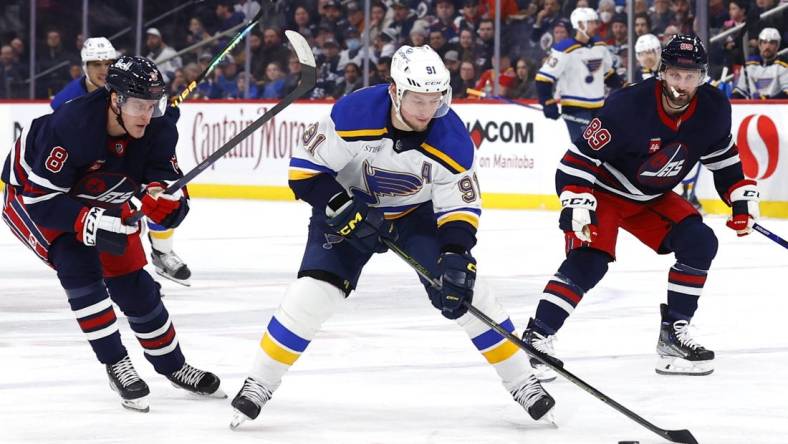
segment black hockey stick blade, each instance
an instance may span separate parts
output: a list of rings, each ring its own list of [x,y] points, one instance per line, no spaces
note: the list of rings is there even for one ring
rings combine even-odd
[[[176,96],[171,99],[170,106],[177,107],[188,97],[205,78],[213,72],[216,67],[235,47],[258,23],[262,17],[265,8],[261,8],[254,18],[243,27],[218,54],[213,57],[206,68],[198,77],[188,84],[184,90]]]
[[[574,384],[639,424],[651,431],[672,442],[687,444],[697,444],[696,440],[688,430],[665,430],[653,424],[609,397],[567,370],[556,360],[538,351],[531,345],[514,335],[466,300],[464,304],[471,314],[514,344],[523,350],[530,356],[537,359]],[[407,263],[436,289],[441,289],[441,283],[431,275],[425,267],[390,240],[383,239],[384,244]]]
[[[299,33],[289,30],[285,32],[301,65],[301,79],[297,87],[263,115],[223,145],[182,177],[168,186],[164,192],[168,194],[172,194],[183,187],[203,171],[213,164],[234,148],[242,141],[293,102],[307,93],[316,85],[316,65],[314,56],[308,43]],[[125,219],[124,223],[131,225],[140,220],[144,214],[140,212],[136,212]]]

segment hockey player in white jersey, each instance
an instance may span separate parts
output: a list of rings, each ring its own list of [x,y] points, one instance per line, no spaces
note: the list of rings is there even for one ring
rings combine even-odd
[[[740,75],[733,93],[733,98],[758,99],[781,99],[788,98],[788,64],[778,58],[777,54],[780,47],[781,39],[780,32],[774,28],[764,28],[759,34],[758,41],[759,55],[754,55],[749,57]]]
[[[391,68],[392,85],[377,85],[354,92],[336,103],[330,113],[305,130],[300,146],[293,150],[288,181],[297,198],[308,202],[313,208],[305,251],[297,280],[288,287],[283,301],[270,320],[260,342],[249,376],[232,402],[235,411],[231,427],[258,416],[261,408],[271,397],[287,370],[300,357],[323,323],[355,288],[362,270],[372,254],[387,251],[380,238],[391,240],[442,280],[442,291],[435,290],[422,280],[432,304],[446,317],[454,320],[467,332],[476,348],[495,369],[506,388],[535,420],[544,417],[556,403],[533,376],[526,353],[468,313],[462,302],[469,301],[507,329],[514,332],[512,320],[487,290],[475,286],[476,262],[471,253],[481,212],[479,187],[475,174],[475,149],[462,121],[451,109],[450,75],[437,53],[428,46],[417,47],[403,46],[393,56]]]
[[[605,96],[605,84],[611,88],[619,88],[624,84],[613,68],[613,59],[605,44],[596,37],[599,24],[597,13],[592,8],[581,7],[575,9],[569,18],[575,31],[575,36],[561,41],[554,45],[549,56],[537,73],[535,80],[539,101],[542,105],[544,114],[547,118],[558,119],[562,113],[590,121],[604,104]],[[585,125],[565,120],[572,140],[579,136],[584,129]],[[555,83],[560,100],[555,100],[553,89]],[[560,113],[557,105],[560,101],[561,107]]]
[[[654,34],[643,34],[637,40],[635,46],[635,53],[638,64],[638,68],[635,74],[634,78],[636,82],[650,78],[655,76],[658,70],[661,58],[661,53],[662,49],[660,40]]]

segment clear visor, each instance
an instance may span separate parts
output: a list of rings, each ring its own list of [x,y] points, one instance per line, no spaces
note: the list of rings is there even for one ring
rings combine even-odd
[[[124,114],[135,117],[140,117],[145,116],[154,118],[163,116],[166,110],[167,104],[167,98],[166,95],[157,100],[151,100],[129,97],[119,96],[118,103]]]
[[[448,112],[450,108],[452,92],[450,86],[445,92],[438,96],[433,94],[423,93],[418,93],[410,91],[404,91],[400,101],[400,108],[405,107],[409,114],[415,114],[421,116],[430,116],[433,118],[439,118],[445,116]]]

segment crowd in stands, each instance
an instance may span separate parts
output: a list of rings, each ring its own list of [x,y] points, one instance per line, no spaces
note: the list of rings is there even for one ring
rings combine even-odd
[[[338,98],[363,87],[364,58],[369,56],[369,84],[388,82],[391,57],[398,45],[429,45],[441,55],[452,74],[453,97],[466,98],[468,89],[492,90],[495,28],[495,0],[372,0],[370,23],[364,23],[364,0],[280,0],[264,3],[267,12],[261,24],[248,37],[251,57],[247,66],[245,44],[240,44],[197,89],[192,98],[280,98],[293,89],[298,81],[300,64],[285,45],[284,30],[295,30],[305,36],[313,48],[318,64],[318,81],[311,98]],[[624,0],[501,0],[501,51],[499,83],[501,95],[512,98],[536,98],[533,77],[553,44],[574,35],[568,16],[575,7],[586,6],[597,10],[601,21],[599,37],[615,57],[617,73],[626,79],[626,51],[629,45]],[[178,56],[178,51],[246,21],[259,11],[262,3],[255,0],[208,0],[183,9],[177,14],[178,20],[163,21],[145,29],[142,54],[156,61],[169,82],[170,93],[176,94],[204,70],[210,60],[231,36]],[[785,45],[787,14],[779,13],[765,20],[758,20],[759,14],[776,6],[779,0],[702,0],[708,4],[709,36],[744,22],[747,26],[718,44],[710,45],[711,79],[718,79],[724,67],[736,74],[745,63],[745,53],[758,53],[757,35],[762,28],[773,27],[779,30]],[[71,80],[83,74],[79,53],[83,39],[79,27],[67,27],[64,20],[47,14],[36,54],[35,73],[41,73],[60,64],[64,66],[36,79],[35,98],[49,98]],[[0,32],[0,98],[29,98],[29,53],[24,8],[13,8],[28,1],[7,0],[11,3],[0,20],[6,31]],[[695,25],[695,0],[634,0],[636,38],[650,32],[664,41],[676,33],[693,32]],[[134,53],[133,40],[130,44],[112,41],[121,53]],[[163,1],[154,3],[164,11],[179,2]],[[362,46],[363,31],[370,30],[370,48]],[[145,17],[158,11],[146,11]]]

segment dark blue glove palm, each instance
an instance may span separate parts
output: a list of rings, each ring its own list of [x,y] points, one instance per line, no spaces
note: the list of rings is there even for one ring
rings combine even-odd
[[[355,247],[359,250],[366,253],[376,252],[381,253],[388,249],[380,239],[384,238],[393,241],[397,240],[397,233],[393,224],[384,218],[383,212],[379,209],[370,207],[345,193],[339,193],[331,198],[326,207],[327,224],[339,234],[345,238]]]
[[[439,277],[442,287],[440,291],[429,291],[432,304],[442,312],[443,316],[449,319],[457,319],[467,312],[467,308],[464,303],[472,301],[476,274],[476,260],[467,252],[460,254],[452,252],[444,252],[438,259],[438,267]]]
[[[544,116],[552,120],[556,120],[560,117],[560,113],[557,104],[553,103],[548,104],[543,104],[543,112]]]

